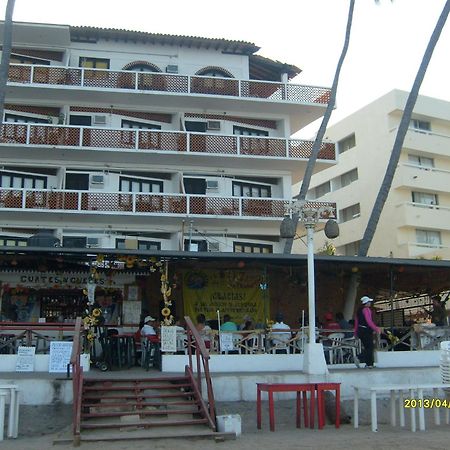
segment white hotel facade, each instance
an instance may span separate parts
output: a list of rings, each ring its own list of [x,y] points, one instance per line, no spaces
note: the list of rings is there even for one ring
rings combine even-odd
[[[403,258],[450,259],[450,102],[421,95],[417,100],[390,191],[369,250],[369,256]],[[356,255],[386,169],[406,101],[408,92],[393,90],[327,129],[326,137],[336,142],[339,162],[333,167],[314,175],[307,198],[317,201],[333,200],[337,204],[340,236],[333,241],[339,255]],[[322,247],[326,239],[321,231],[315,241],[318,247]]]
[[[51,230],[65,247],[77,247],[236,252],[282,252],[278,230],[288,201],[292,199],[291,186],[302,178],[313,142],[289,138],[292,134],[323,115],[329,98],[329,89],[295,84],[289,80],[300,72],[299,68],[255,55],[259,48],[248,42],[155,34],[122,30],[15,22],[3,128],[0,144],[0,245],[26,245],[28,238],[42,230]],[[335,145],[325,142],[316,165],[316,172],[335,164]]]

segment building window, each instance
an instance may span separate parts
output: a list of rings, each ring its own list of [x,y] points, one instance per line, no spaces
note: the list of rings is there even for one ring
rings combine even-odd
[[[430,205],[438,205],[438,198],[437,194],[428,193],[422,192],[417,192],[413,191],[412,194],[412,202],[421,204]]]
[[[86,248],[87,244],[87,238],[85,237],[71,236],[63,236],[63,244],[62,242],[63,247],[74,248]]]
[[[360,216],[360,205],[359,203],[350,206],[339,211],[339,222],[342,223],[349,221]]]
[[[346,244],[339,249],[340,251],[339,253],[343,252],[343,255],[348,256],[357,256],[359,251],[360,243],[360,241],[356,241]]]
[[[122,128],[139,129],[153,129],[160,130],[161,126],[159,125],[134,121],[123,119],[121,125]]]
[[[124,177],[120,177],[119,186],[119,191],[124,192],[134,192],[147,193],[152,192],[159,193],[163,192],[163,182],[154,180],[133,178]]]
[[[319,198],[325,195],[331,191],[331,186],[330,181],[328,181],[314,188],[314,198]]]
[[[339,154],[340,154],[356,146],[355,134],[354,133],[339,141],[338,142],[338,150]]]
[[[266,131],[249,128],[238,126],[233,126],[233,133],[234,135],[253,136],[267,136],[270,134]]]
[[[341,188],[345,187],[353,182],[358,180],[358,172],[356,168],[352,170],[341,175],[340,179],[341,183]]]
[[[43,123],[48,124],[49,120],[47,119],[31,117],[13,114],[9,113],[5,114],[5,122],[12,123]]]
[[[441,246],[442,241],[441,240],[441,233],[438,231],[424,230],[416,229],[416,237],[417,243],[422,244],[433,247],[437,247]]]
[[[35,58],[28,56],[21,55],[15,54],[11,54],[10,59],[10,64],[25,64],[50,65],[50,61],[48,60]]]
[[[244,197],[256,197],[271,198],[271,187],[266,185],[262,185],[249,183],[239,182],[233,182],[233,196]]]
[[[410,123],[410,127],[416,130],[424,132],[427,131],[427,132],[431,131],[431,123],[428,121],[421,120],[417,119],[411,119]]]
[[[208,250],[208,242],[205,240],[184,239],[184,250],[186,251],[203,252],[207,252]]]
[[[140,250],[161,250],[161,243],[157,241],[138,240],[137,245],[137,249]],[[127,249],[126,244],[126,239],[116,239],[116,248],[119,249]]]
[[[88,69],[92,68],[99,69],[109,69],[110,64],[110,60],[109,59],[105,59],[86,57],[80,57],[79,60],[79,67],[87,68]]]
[[[230,72],[223,68],[219,67],[210,66],[205,68],[204,68],[197,71],[196,75],[212,77],[233,78],[233,76]]]
[[[8,246],[13,247],[18,246],[22,247],[27,246],[27,239],[25,238],[12,237],[4,236],[0,236],[0,246]]]
[[[272,245],[264,244],[250,243],[240,242],[234,242],[233,245],[233,252],[238,253],[240,252],[245,253],[273,253],[273,247]]]
[[[0,172],[0,186],[4,188],[29,189],[46,189],[47,185],[47,178],[38,176],[30,175],[25,175],[7,172]]]
[[[408,159],[409,163],[422,167],[427,168],[433,168],[434,166],[434,159],[432,158],[417,155],[413,155],[409,154]]]

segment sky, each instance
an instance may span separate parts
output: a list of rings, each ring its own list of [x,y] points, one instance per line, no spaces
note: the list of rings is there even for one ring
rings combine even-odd
[[[349,0],[286,0],[282,2],[271,0],[228,0],[221,2],[210,0],[168,0],[164,1],[138,0],[38,0],[16,0],[13,20],[18,21],[92,26],[133,30],[148,32],[250,41],[262,48],[257,54],[298,66],[303,71],[292,81],[298,84],[331,87],[337,62],[342,48],[346,26]],[[337,96],[337,107],[332,116],[330,124],[334,123],[393,89],[410,90],[428,41],[446,0],[380,0],[378,5],[372,0],[356,0],[350,46],[341,74]],[[421,89],[420,94],[450,101],[450,77],[448,73],[448,62],[450,54],[450,21],[449,17],[434,53]],[[321,123],[317,123],[303,130],[305,137],[313,135]],[[7,0],[0,0],[0,11],[4,11]]]

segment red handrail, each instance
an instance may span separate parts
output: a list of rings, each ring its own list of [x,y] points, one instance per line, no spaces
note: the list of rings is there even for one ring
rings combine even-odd
[[[79,446],[81,441],[81,402],[83,379],[83,369],[80,364],[81,342],[82,321],[81,317],[77,317],[75,324],[75,332],[74,334],[72,351],[70,361],[70,365],[72,368],[73,403],[73,442],[74,446]]]
[[[188,341],[187,344],[189,360],[189,364],[185,369],[186,373],[190,376],[195,385],[195,389],[197,390],[201,401],[202,401],[201,391],[202,393],[202,366],[207,389],[208,409],[205,407],[205,413],[212,429],[216,431],[216,416],[214,395],[212,386],[212,382],[209,369],[209,362],[210,357],[209,352],[206,347],[204,341],[188,315],[184,317],[186,323],[187,337]],[[192,356],[192,349],[195,348],[197,378],[195,383],[194,374],[194,370]]]

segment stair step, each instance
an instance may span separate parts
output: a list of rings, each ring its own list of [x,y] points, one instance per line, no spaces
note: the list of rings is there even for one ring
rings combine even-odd
[[[179,400],[181,401],[161,402],[143,402],[139,399],[132,402],[108,402],[88,403],[82,403],[82,408],[89,408],[93,407],[98,408],[117,407],[126,406],[136,406],[143,407],[150,406],[154,407],[171,406],[181,406],[192,405],[197,404],[193,401],[185,401]],[[103,398],[98,400],[103,400]]]
[[[200,409],[181,409],[173,410],[169,409],[151,410],[140,410],[120,411],[85,413],[81,414],[82,418],[107,417],[133,416],[135,415],[144,416],[157,416],[173,414],[198,414]]]
[[[146,383],[154,381],[158,382],[165,381],[187,381],[189,377],[183,376],[164,376],[160,377],[155,377],[138,379],[132,378],[116,378],[112,379],[104,378],[84,378],[84,384],[89,383],[104,383],[113,384],[119,382],[119,383],[126,382],[138,384],[139,383]]]
[[[181,388],[190,387],[190,383],[182,383],[178,384],[174,384],[146,385],[133,385],[127,386],[123,385],[101,386],[89,386],[83,385],[83,391],[117,391],[122,390],[137,391],[151,389],[155,390],[172,389],[177,389]]]
[[[163,398],[186,397],[190,397],[195,394],[192,392],[183,392],[179,392],[169,393],[161,393],[157,394],[155,393],[151,394],[137,393],[124,394],[102,395],[103,396],[88,394],[83,394],[83,400],[92,400],[115,399],[137,399],[135,398],[143,399],[158,399]]]
[[[112,428],[116,428],[116,429],[133,427],[140,428],[160,427],[175,426],[180,426],[200,424],[207,424],[207,418],[199,418],[201,419],[178,420],[174,421],[172,420],[149,422],[140,421],[134,422],[111,422],[99,423],[87,422],[81,421],[81,429],[89,429]]]

